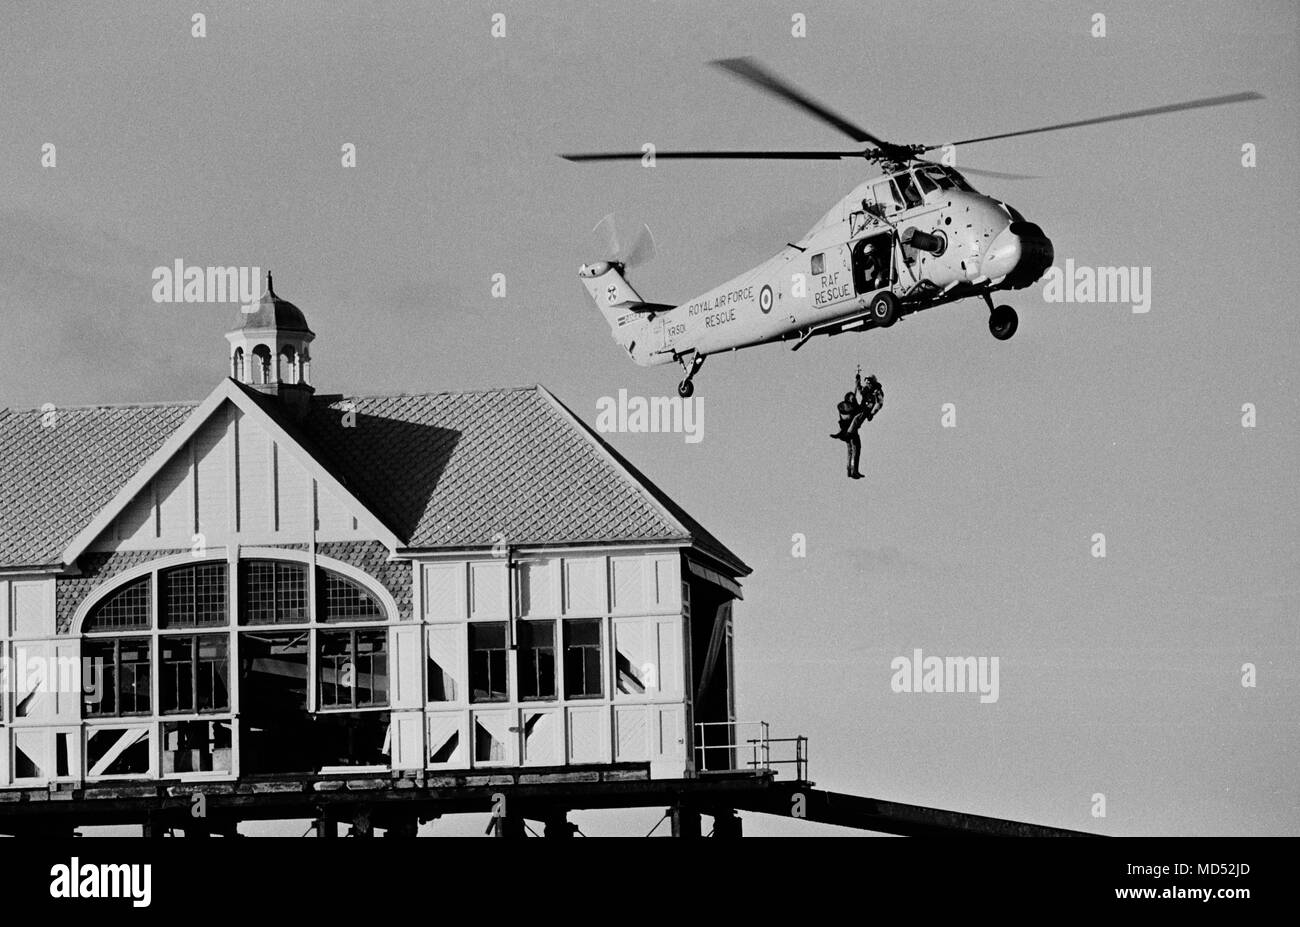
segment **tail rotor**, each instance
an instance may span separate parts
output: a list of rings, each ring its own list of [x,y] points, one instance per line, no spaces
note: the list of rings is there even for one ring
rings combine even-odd
[[[643,224],[631,238],[625,241],[620,237],[614,214],[610,213],[601,219],[592,230],[597,236],[606,254],[610,255],[609,261],[626,269],[642,266],[657,257],[657,249],[653,234],[648,225]]]

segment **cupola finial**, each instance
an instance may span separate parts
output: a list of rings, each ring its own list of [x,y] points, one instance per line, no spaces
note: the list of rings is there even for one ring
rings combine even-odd
[[[266,285],[268,295],[273,295],[272,279],[272,275],[270,270],[268,268],[266,276]]]

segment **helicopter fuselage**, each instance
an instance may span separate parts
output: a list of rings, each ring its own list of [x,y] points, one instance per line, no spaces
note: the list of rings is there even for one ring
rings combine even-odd
[[[643,314],[644,329],[635,344],[624,342],[636,363],[647,366],[677,361],[687,354],[705,355],[782,340],[879,327],[867,310],[876,294],[889,291],[897,300],[899,316],[967,297],[1030,286],[1052,265],[1052,245],[1041,230],[1000,201],[976,192],[948,171],[949,186],[929,183],[924,191],[915,177],[906,177],[910,187],[900,194],[901,172],[868,180],[839,202],[805,237],[752,269],[681,305]],[[941,177],[929,167],[925,174]]]

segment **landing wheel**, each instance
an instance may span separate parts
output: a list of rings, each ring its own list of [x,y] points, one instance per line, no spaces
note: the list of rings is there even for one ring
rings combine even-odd
[[[872,299],[869,308],[869,314],[878,327],[889,327],[897,320],[898,304],[896,298],[889,292],[881,292]]]
[[[1018,317],[1014,309],[1007,305],[1001,305],[992,310],[989,317],[989,329],[995,339],[1003,341],[1010,339],[1016,332],[1018,325]]]
[[[705,355],[694,354],[688,367],[685,357],[678,358],[687,376],[678,384],[678,395],[683,398],[689,398],[693,393],[693,379],[704,363]]]

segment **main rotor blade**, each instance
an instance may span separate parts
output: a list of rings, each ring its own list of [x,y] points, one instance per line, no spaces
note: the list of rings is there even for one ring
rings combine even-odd
[[[965,145],[994,140],[1130,119],[1154,115],[1263,99],[1261,94],[1254,92],[1239,93],[1147,108],[1116,114],[981,137],[948,143],[952,145]],[[942,144],[925,147],[924,151],[933,151],[945,146]]]
[[[853,140],[872,144],[883,149],[894,147],[828,109],[807,95],[765,68],[754,59],[746,57],[717,60],[711,63],[768,93],[784,99],[838,130]]]
[[[1009,180],[1017,180],[1040,179],[1035,175],[1027,175],[974,168],[961,167],[956,169],[965,174]],[[920,164],[933,165],[942,167],[945,165],[926,159],[918,158],[914,160]]]
[[[758,160],[773,159],[796,160],[833,160],[847,158],[862,158],[866,153],[862,151],[779,151],[757,150],[755,151],[697,151],[655,152],[654,157],[658,159],[751,159]],[[584,153],[559,155],[564,159],[574,162],[614,161],[619,160],[639,160],[646,156],[643,152],[611,152],[607,153]]]
[[[975,176],[980,176],[1005,180],[1022,180],[1039,179],[1038,175],[1028,175],[965,167],[958,167],[957,169],[960,173]]]

